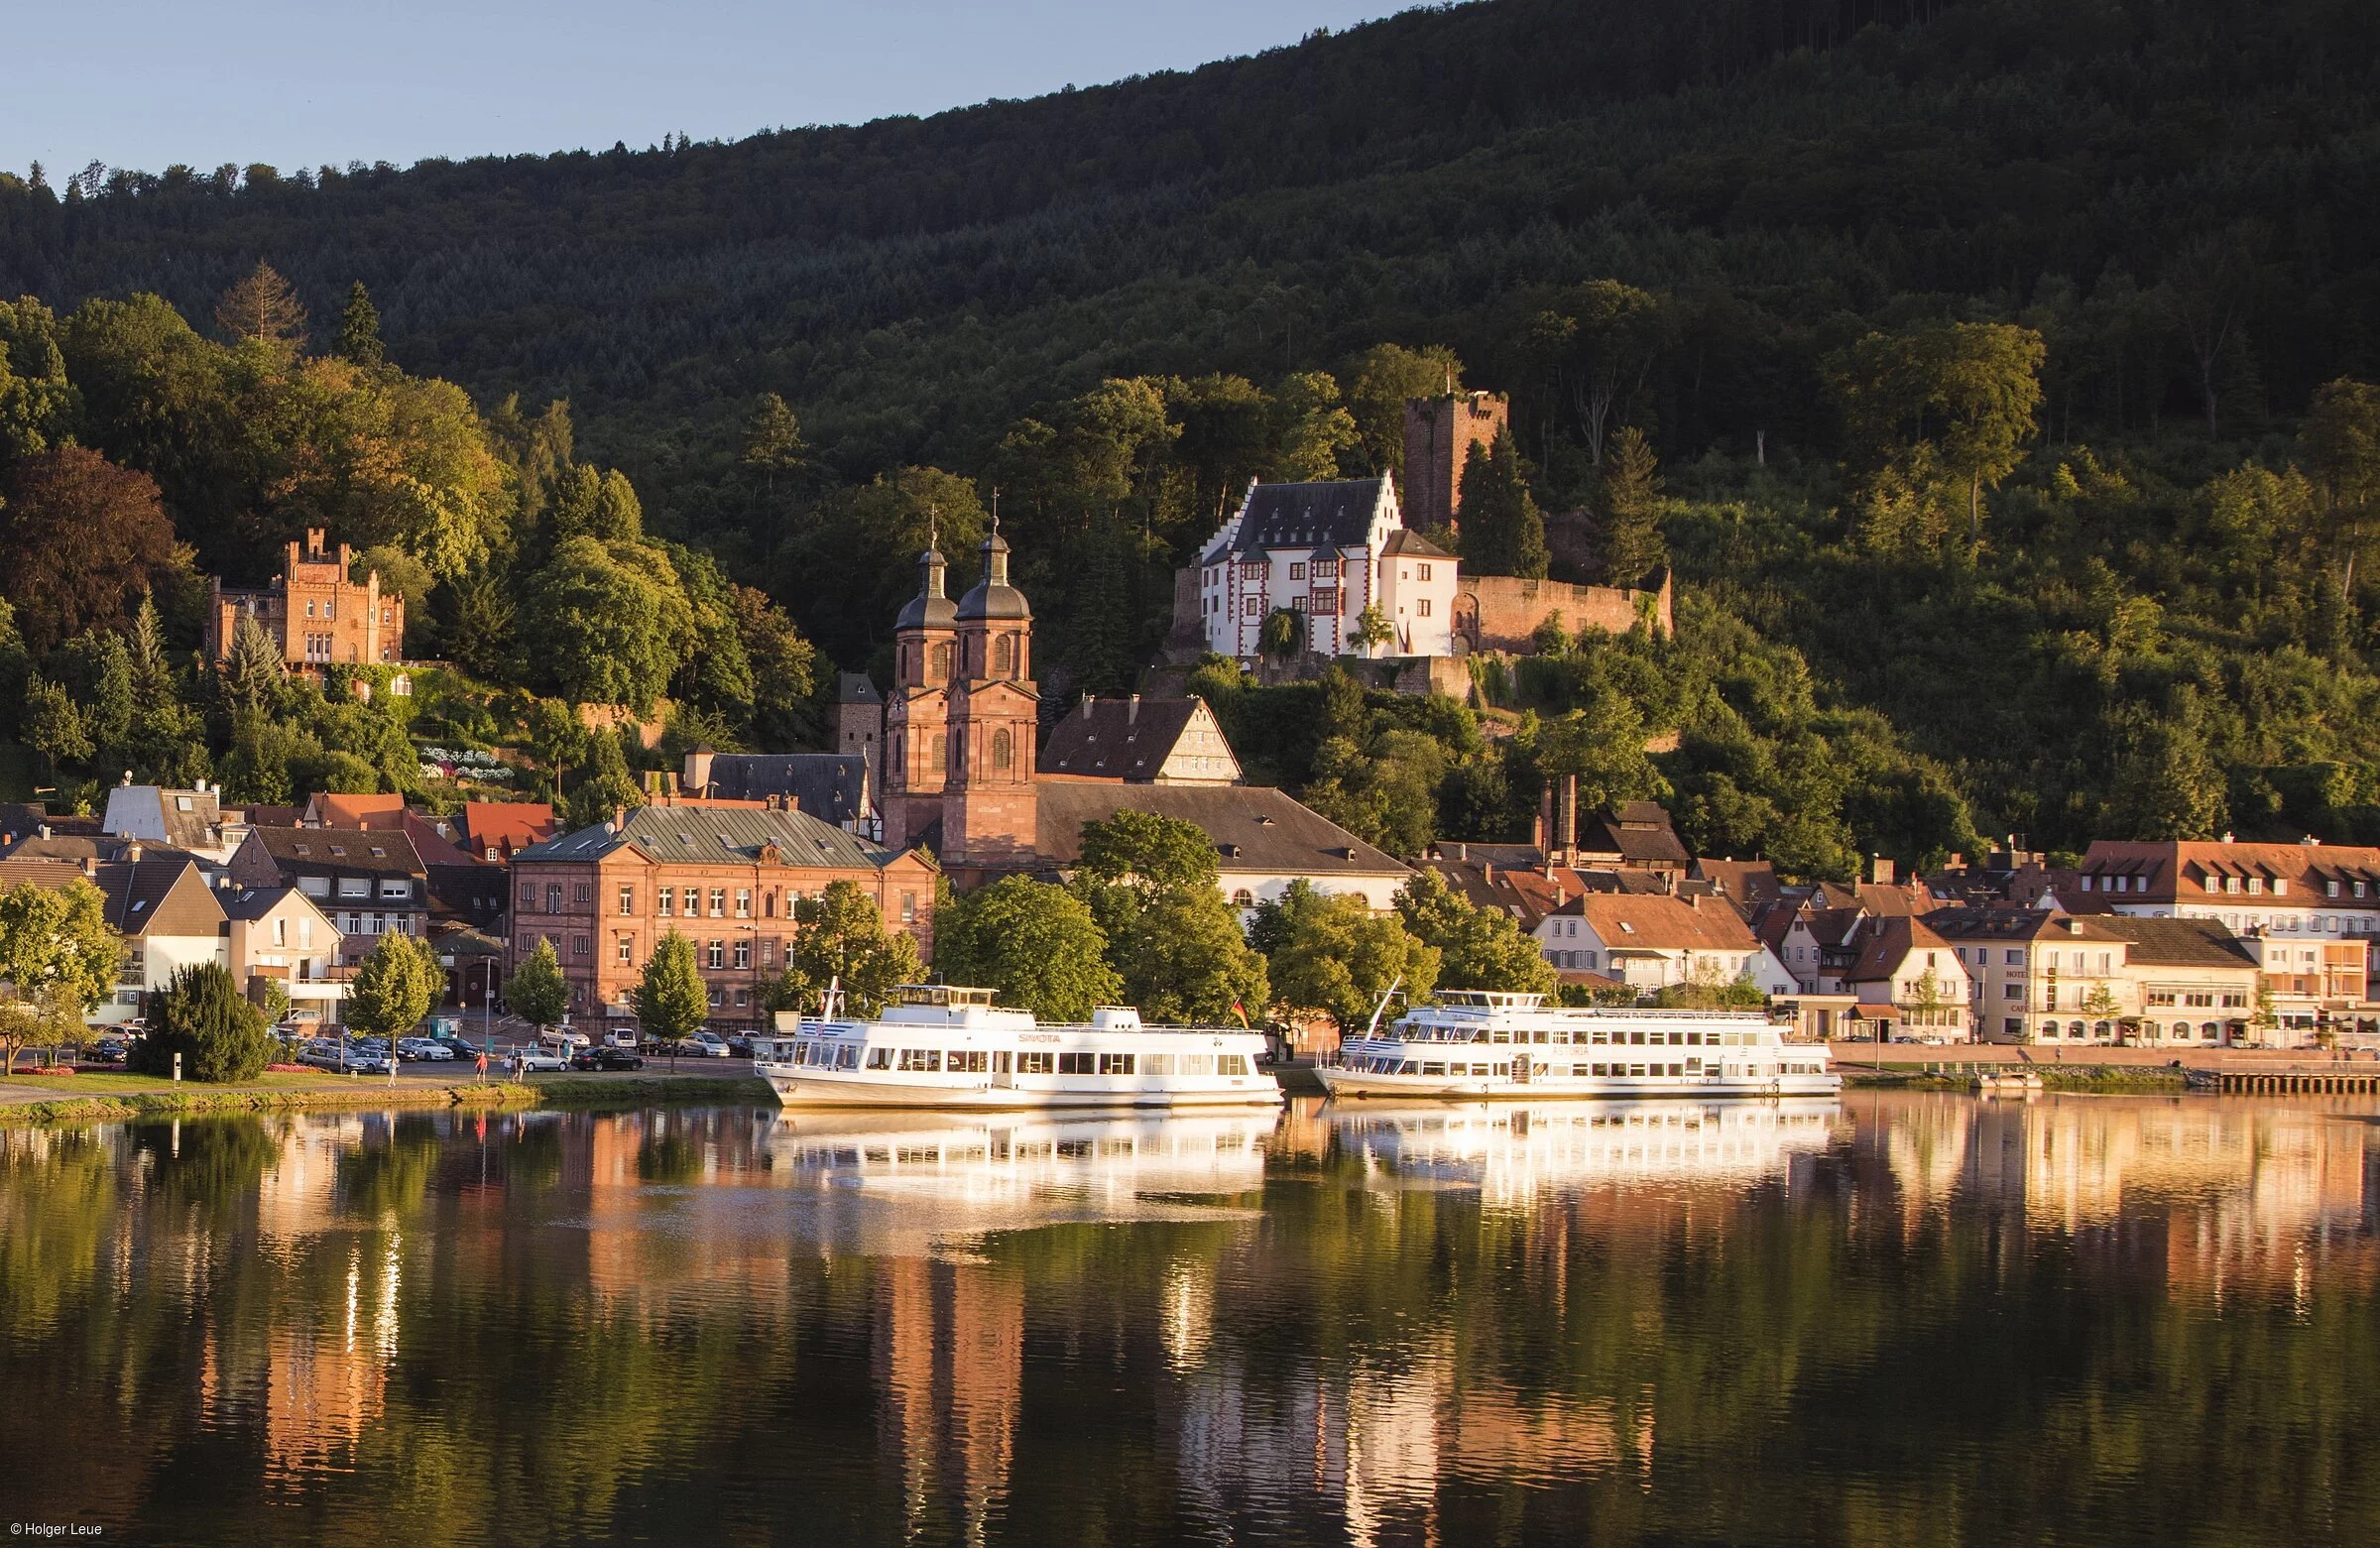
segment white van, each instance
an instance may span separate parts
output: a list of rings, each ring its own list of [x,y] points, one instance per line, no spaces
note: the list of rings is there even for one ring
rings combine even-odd
[[[587,1035],[564,1026],[545,1029],[538,1034],[538,1043],[566,1058],[579,1049],[589,1046],[590,1041]]]

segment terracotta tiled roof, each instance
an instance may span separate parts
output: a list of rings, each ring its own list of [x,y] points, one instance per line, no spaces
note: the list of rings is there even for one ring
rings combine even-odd
[[[1715,900],[1696,905],[1688,900],[1663,894],[1637,896],[1591,893],[1555,911],[1561,915],[1579,914],[1608,949],[1757,951],[1758,943],[1734,909]]]

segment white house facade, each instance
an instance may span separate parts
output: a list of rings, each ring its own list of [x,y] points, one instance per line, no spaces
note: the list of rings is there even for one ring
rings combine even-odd
[[[1323,655],[1452,655],[1458,559],[1404,528],[1392,479],[1251,485],[1241,507],[1206,544],[1200,558],[1200,606],[1208,650],[1244,660],[1260,655],[1263,622],[1275,609],[1295,612],[1305,619],[1306,649]],[[1376,607],[1391,637],[1368,647],[1356,642],[1366,608]]]

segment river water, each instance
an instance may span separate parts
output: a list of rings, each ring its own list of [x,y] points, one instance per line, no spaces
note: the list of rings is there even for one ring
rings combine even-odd
[[[790,1117],[746,1107],[592,1115],[328,1115],[0,1132],[0,1515],[140,1542],[1496,1543],[2229,1544],[2380,1541],[2380,1139],[2374,1103],[1849,1094],[1841,1103],[1296,1110],[1264,1117],[969,1120],[919,1116]]]

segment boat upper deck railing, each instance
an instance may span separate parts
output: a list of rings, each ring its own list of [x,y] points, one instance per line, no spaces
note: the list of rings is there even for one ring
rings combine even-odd
[[[1413,1007],[1408,1015],[1446,1017],[1473,1020],[1498,1012],[1521,1012],[1569,1020],[1588,1020],[1629,1018],[1756,1020],[1769,1021],[1764,1012],[1756,1010],[1703,1010],[1693,1009],[1545,1006],[1542,995],[1476,991],[1441,991],[1436,1004]]]
[[[998,991],[990,988],[955,986],[936,983],[897,985],[893,992],[894,1003],[905,1006],[946,1007],[992,1007]]]

